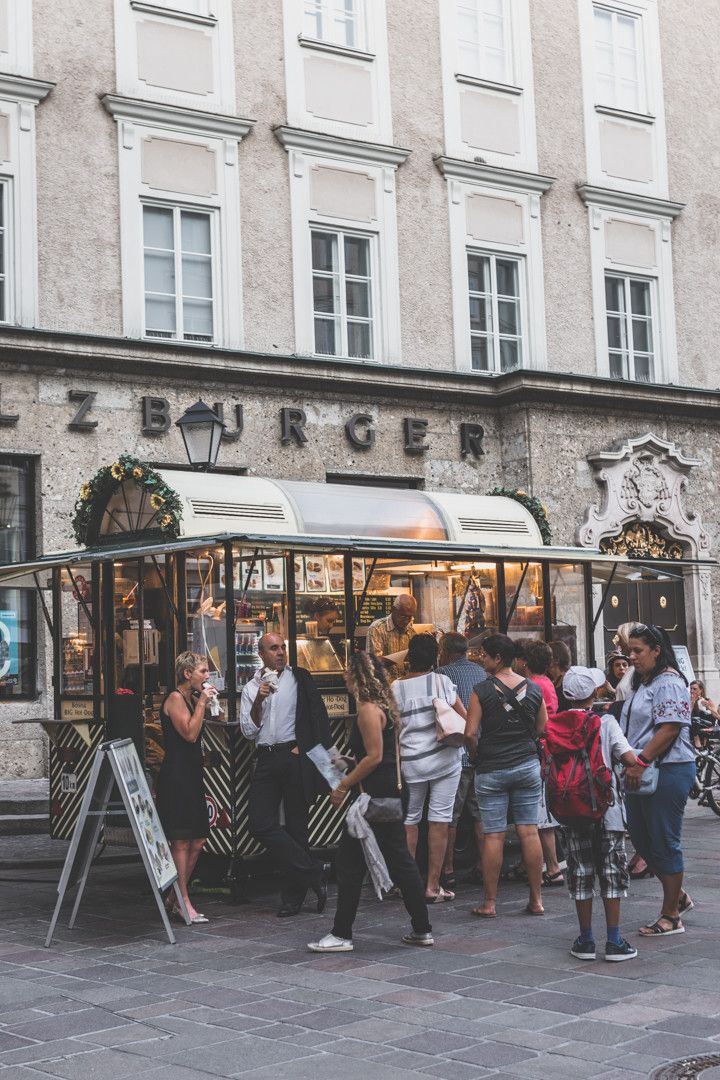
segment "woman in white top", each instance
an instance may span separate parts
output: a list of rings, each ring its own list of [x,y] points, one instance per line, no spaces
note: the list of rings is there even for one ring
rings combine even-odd
[[[437,741],[433,699],[438,698],[447,702],[465,720],[466,712],[454,685],[448,677],[433,671],[437,661],[438,645],[431,634],[417,634],[410,640],[408,654],[408,674],[393,683],[392,688],[400,716],[400,740],[402,775],[409,792],[408,808],[405,820],[408,848],[415,856],[418,840],[418,829],[426,800],[429,796],[428,823],[428,870],[426,886],[426,900],[435,903],[454,899],[454,893],[440,887],[440,878],[448,840],[448,833],[461,771],[461,748],[445,747]]]

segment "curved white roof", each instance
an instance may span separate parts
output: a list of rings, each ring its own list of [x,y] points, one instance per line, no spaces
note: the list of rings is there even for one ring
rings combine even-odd
[[[346,485],[332,485],[213,473],[167,470],[161,476],[183,501],[181,537],[204,536],[213,533],[243,533],[273,536],[324,536],[464,542],[479,547],[542,548],[543,540],[533,516],[515,500],[503,497]]]

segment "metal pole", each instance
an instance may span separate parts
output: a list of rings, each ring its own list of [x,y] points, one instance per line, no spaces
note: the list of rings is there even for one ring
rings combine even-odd
[[[297,663],[297,623],[294,563],[294,555],[293,551],[286,551],[285,556],[285,571],[287,595],[288,640],[289,648],[289,662],[291,667],[295,667]]]

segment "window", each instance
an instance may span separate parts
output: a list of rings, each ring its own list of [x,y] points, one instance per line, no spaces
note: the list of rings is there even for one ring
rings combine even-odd
[[[506,4],[506,0],[457,0],[458,42],[459,59],[462,73],[500,83],[512,82],[511,46]]]
[[[374,358],[374,330],[370,238],[357,235],[313,230],[311,234],[315,352],[324,355],[336,355],[367,359]]]
[[[654,376],[654,339],[652,282],[640,278],[611,275],[605,275],[605,285],[610,376],[614,378],[650,382]]]
[[[8,322],[7,271],[8,264],[7,235],[7,228],[6,224],[7,216],[6,200],[7,190],[7,184],[0,182],[0,322]]]
[[[471,340],[471,365],[474,370],[499,373],[521,367],[523,359],[523,325],[520,289],[521,268],[519,260],[489,254],[467,253]]]
[[[34,591],[26,588],[0,588],[0,699],[34,696],[37,653]],[[34,555],[33,459],[1,454],[0,459],[0,564],[27,560]]]
[[[306,36],[330,43],[358,50],[367,49],[365,22],[364,0],[305,0],[304,32]]]
[[[647,109],[642,83],[642,25],[639,17],[595,5],[593,9],[596,86],[596,103],[638,113]]]
[[[144,205],[143,210],[145,297],[145,334],[150,337],[169,338],[211,343],[214,339],[212,227],[211,214],[172,207]]]

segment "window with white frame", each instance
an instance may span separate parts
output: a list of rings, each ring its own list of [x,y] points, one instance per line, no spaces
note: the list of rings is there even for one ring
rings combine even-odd
[[[212,343],[215,335],[213,283],[213,213],[187,209],[176,206],[144,204],[143,209],[143,233],[145,300],[145,336]]]
[[[372,264],[373,260],[372,241],[370,237],[350,233],[312,229],[311,238],[315,353],[319,354],[371,359],[375,357]]]
[[[497,254],[468,251],[467,256],[471,343],[471,365],[473,370],[491,373],[507,372],[523,365],[523,317],[521,295],[523,274],[521,260]]]
[[[637,113],[644,112],[647,108],[643,74],[642,17],[599,5],[593,5],[594,60],[595,64],[596,104],[603,105]]]
[[[655,345],[653,281],[627,275],[605,274],[605,287],[609,364],[610,376],[618,379],[650,382],[654,380],[655,362]]]
[[[456,0],[457,10],[458,44],[459,60],[462,74],[500,83],[509,83],[513,80],[511,34],[507,0]]]
[[[7,322],[9,307],[8,287],[9,283],[7,277],[9,265],[8,238],[7,218],[8,218],[7,200],[8,186],[7,182],[0,181],[0,322]]]
[[[304,34],[308,37],[329,43],[359,50],[367,50],[367,28],[365,8],[365,0],[304,0]]]

